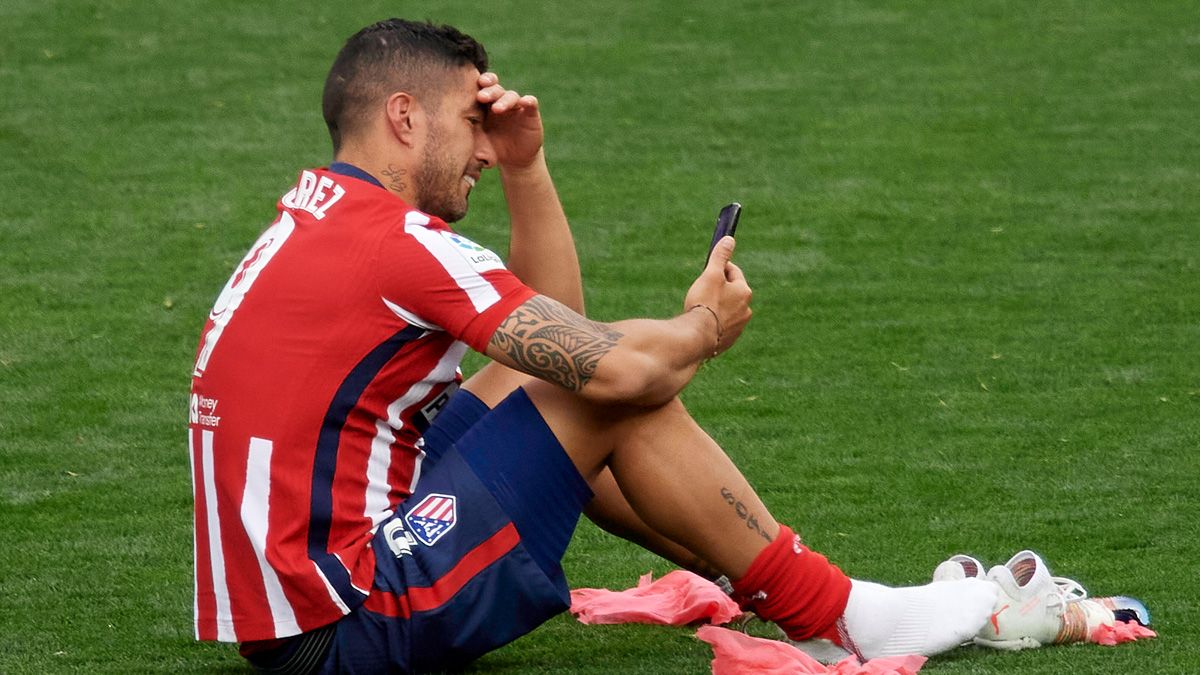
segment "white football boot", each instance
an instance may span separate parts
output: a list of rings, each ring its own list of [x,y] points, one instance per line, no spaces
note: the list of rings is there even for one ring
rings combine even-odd
[[[988,579],[985,564],[973,557],[963,554],[956,554],[937,566],[932,577],[933,582],[958,580],[966,578]],[[1076,581],[1064,577],[1050,576],[1051,580],[1072,600],[1083,599],[1087,597],[1087,591]],[[1028,551],[1023,551],[1032,555],[1037,556]]]
[[[960,580],[966,578],[986,579],[985,567],[982,562],[970,556],[962,554],[957,554],[938,565],[931,580],[935,582]]]
[[[1088,640],[1099,625],[1112,625],[1113,620],[1138,623],[1150,627],[1150,612],[1140,600],[1126,596],[1091,598],[1081,584],[1069,578],[1052,576],[1039,556],[1029,550],[1016,554],[1004,567],[996,567],[988,574],[982,561],[963,554],[955,555],[938,565],[933,575],[933,581],[952,581],[970,578],[994,581],[1003,591],[988,624],[973,640],[976,644],[999,649],[1021,649],[1050,643],[1038,641],[1038,635],[1020,635],[1020,628],[1034,622],[1027,612],[1020,626],[1005,614],[1013,606],[1029,602],[1040,593],[1046,609],[1039,636],[1055,644]],[[1047,588],[1046,577],[1052,582],[1054,589]]]
[[[1051,575],[1043,560],[1034,552],[1027,550],[1015,554],[1005,565],[992,567],[985,577],[1000,588],[1000,594],[989,620],[972,641],[979,646],[1005,650],[1018,650],[1056,644],[1086,641],[1100,625],[1112,626],[1115,620],[1113,609],[1098,601],[1088,600],[1086,590],[1075,581]]]

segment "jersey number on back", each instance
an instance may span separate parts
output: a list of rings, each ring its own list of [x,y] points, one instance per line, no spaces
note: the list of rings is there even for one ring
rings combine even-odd
[[[260,273],[282,246],[295,229],[295,221],[289,213],[285,212],[262,234],[238,266],[218,297],[209,315],[212,326],[203,337],[203,344],[196,361],[193,377],[201,377],[222,334],[225,327]]]

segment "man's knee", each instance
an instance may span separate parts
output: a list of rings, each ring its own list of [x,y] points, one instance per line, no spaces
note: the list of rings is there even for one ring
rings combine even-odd
[[[616,405],[596,403],[555,385],[539,380],[533,380],[522,387],[564,449],[583,475],[590,479],[605,464],[612,453],[635,437],[648,433],[654,433],[654,429],[672,420],[688,417],[687,411],[677,397],[659,406]]]
[[[595,402],[556,385],[539,380],[532,379],[522,386],[534,404],[543,415],[561,418],[564,424],[587,428],[601,428],[618,432],[623,428],[638,426],[671,417],[691,417],[678,396],[662,404],[650,406],[630,404],[615,404]]]

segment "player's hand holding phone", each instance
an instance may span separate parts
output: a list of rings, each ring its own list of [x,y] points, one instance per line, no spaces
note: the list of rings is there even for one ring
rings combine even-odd
[[[732,234],[736,227],[736,208],[730,224],[726,209],[722,211],[714,237],[715,243],[712,247],[705,268],[690,288],[685,298],[684,311],[708,311],[694,308],[701,306],[710,309],[717,318],[719,339],[714,353],[721,353],[734,344],[751,318],[750,304],[752,292],[741,269],[731,261],[735,245]]]

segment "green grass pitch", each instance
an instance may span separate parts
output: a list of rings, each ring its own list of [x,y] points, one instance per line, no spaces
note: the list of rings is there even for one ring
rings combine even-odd
[[[0,672],[247,672],[230,648],[191,641],[191,495],[185,432],[188,374],[204,316],[232,266],[273,215],[273,203],[300,169],[330,158],[318,104],[325,71],[343,39],[363,24],[395,14],[454,23],[485,42],[504,81],[543,100],[551,166],[578,239],[591,313],[597,319],[671,315],[700,265],[716,209],[734,198],[745,205],[737,256],[755,289],[755,318],[738,347],[703,369],[684,400],[760,489],[773,512],[853,575],[897,584],[922,583],[943,557],[965,551],[994,563],[1027,546],[1098,594],[1136,594],[1152,607],[1159,639],[1119,647],[1073,646],[1013,654],[963,649],[927,664],[927,673],[1192,673],[1200,667],[1196,566],[1200,553],[1200,309],[1200,16],[1184,2],[1114,2],[636,2],[344,3],[3,0],[0,8]],[[685,628],[583,626],[564,616],[476,664],[476,672],[707,672],[711,651]],[[576,586],[626,587],[647,569],[663,574],[670,566],[584,524],[564,563]],[[506,223],[495,176],[478,187],[464,232],[503,251]]]

